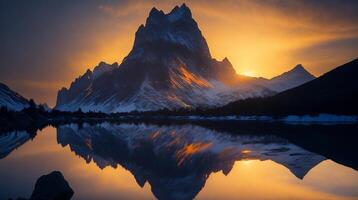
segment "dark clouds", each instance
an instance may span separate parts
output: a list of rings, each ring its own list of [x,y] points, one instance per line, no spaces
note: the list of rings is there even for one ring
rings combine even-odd
[[[108,24],[100,22],[106,20],[106,16],[98,10],[99,3],[94,1],[28,1],[2,1],[0,11],[1,15],[0,20],[0,28],[1,26],[0,39],[1,44],[0,53],[0,80],[7,82],[21,92],[25,93],[26,96],[33,97],[42,101],[49,97],[53,101],[55,95],[55,89],[68,82],[70,76],[78,75],[77,66],[70,66],[70,59],[76,59],[76,55],[80,52],[86,52],[88,49],[93,48],[92,41],[96,36],[100,37],[101,30],[109,29]]]
[[[283,0],[265,0],[267,1],[254,0],[257,4],[261,4],[268,7],[273,8],[278,11],[281,12],[287,16],[298,16],[310,18],[313,20],[324,21],[336,21],[336,20],[349,23],[354,22],[354,20],[358,18],[358,13],[356,12],[358,8],[358,2],[354,0],[300,0],[289,0],[291,1]]]
[[[96,5],[88,4],[82,4],[73,0],[74,3],[63,1],[7,1],[7,3],[2,2],[1,9],[1,30],[0,37],[2,46],[1,50],[1,65],[10,66],[6,75],[12,75],[11,72],[22,78],[28,77],[29,73],[35,75],[42,72],[46,72],[46,77],[42,74],[37,78],[51,79],[61,68],[52,67],[57,63],[61,62],[61,58],[68,56],[73,50],[85,48],[87,42],[85,35],[91,34],[92,28],[91,23],[95,18]]]

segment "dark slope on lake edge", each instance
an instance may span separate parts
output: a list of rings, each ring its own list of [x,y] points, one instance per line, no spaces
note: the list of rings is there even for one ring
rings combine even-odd
[[[0,82],[0,107],[5,107],[9,110],[19,111],[29,106],[29,100],[28,100],[19,94],[12,90],[6,85]]]
[[[237,114],[274,115],[297,114],[315,114],[320,113],[341,114],[354,115],[358,114],[358,109],[357,105],[358,99],[358,58],[352,61],[338,67],[316,79],[297,87],[278,94],[272,97],[251,99],[236,101],[217,109],[209,110],[203,113],[210,114]]]

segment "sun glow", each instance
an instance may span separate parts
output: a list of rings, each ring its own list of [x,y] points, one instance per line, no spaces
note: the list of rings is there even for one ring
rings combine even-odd
[[[247,165],[251,164],[253,160],[242,160],[241,162],[245,165]]]
[[[246,154],[251,153],[251,150],[242,150],[241,153]]]
[[[184,164],[182,163],[189,157],[195,154],[203,151],[211,147],[212,145],[212,143],[207,143],[197,142],[199,143],[195,143],[189,144],[184,147],[178,151],[176,155],[178,160],[178,165]]]
[[[281,1],[212,1],[205,2],[188,0],[184,2],[190,7],[192,14],[208,44],[212,57],[220,61],[227,57],[232,64],[238,74],[271,78],[291,69],[298,63],[302,63],[307,70],[317,76],[357,57],[358,25],[355,14],[356,6],[347,6],[343,3],[332,4],[320,3],[307,4],[300,1],[284,1],[284,7]],[[33,11],[24,14],[25,18],[9,17],[9,25],[12,19],[19,19],[21,23],[17,26],[9,26],[4,32],[13,38],[4,38],[10,50],[4,52],[0,70],[1,80],[11,86],[26,97],[33,98],[40,103],[45,102],[51,106],[55,106],[57,90],[63,87],[68,87],[73,80],[85,72],[88,68],[93,69],[100,61],[121,63],[133,47],[134,38],[139,26],[145,22],[149,12],[153,6],[167,13],[175,6],[183,3],[183,1],[140,1],[101,1],[95,4],[89,3],[69,9],[68,17],[74,20],[67,20],[57,17],[55,12],[48,12],[49,9],[39,10],[39,16],[49,16],[42,19],[57,19],[50,22],[46,20],[34,28],[33,33],[38,38],[46,38],[46,42],[39,42],[32,37],[28,37],[26,31],[19,32],[17,27],[30,22]],[[51,29],[60,31],[45,31],[41,25],[49,24]],[[29,51],[21,50],[23,44],[37,51]],[[71,8],[72,4],[64,2],[63,8]],[[12,9],[18,9],[15,2]],[[20,50],[18,55],[11,53],[16,51]],[[38,8],[44,8],[47,6],[34,6]],[[20,75],[17,71],[24,71]],[[22,40],[27,38],[26,43]],[[16,40],[19,44],[15,45]]]
[[[289,199],[300,199],[307,200],[311,199],[350,200],[356,199],[355,196],[350,196],[342,197],[338,195],[336,188],[341,188],[346,186],[338,181],[330,181],[334,179],[348,181],[352,183],[357,181],[352,177],[344,178],[353,170],[341,166],[331,161],[324,161],[316,167],[302,180],[299,179],[292,174],[283,166],[271,161],[247,160],[242,160],[235,163],[229,174],[226,175],[221,172],[211,174],[204,187],[195,199],[226,199],[230,200],[239,199],[276,199],[280,200]],[[319,184],[329,183],[334,185],[331,187],[325,186],[320,188]],[[225,184],[225,191],[221,188]],[[343,173],[339,173],[340,169]],[[336,169],[333,171],[329,170]],[[340,178],[334,177],[339,176]]]
[[[240,74],[251,77],[255,77],[257,75],[252,71],[245,71],[240,73],[239,71],[239,75]]]

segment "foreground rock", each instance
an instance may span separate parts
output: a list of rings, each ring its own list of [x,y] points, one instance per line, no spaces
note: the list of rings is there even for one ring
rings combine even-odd
[[[30,200],[67,200],[71,199],[74,193],[74,192],[71,188],[66,180],[65,180],[63,175],[59,171],[55,171],[51,173],[50,174],[41,176],[36,182],[36,184],[33,192],[31,196]]]

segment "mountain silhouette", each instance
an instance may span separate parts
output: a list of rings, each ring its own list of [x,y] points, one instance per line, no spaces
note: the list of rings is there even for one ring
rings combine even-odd
[[[220,108],[211,110],[210,113],[223,114],[255,114],[259,115],[266,114],[270,115],[281,114],[317,114],[321,113],[354,115],[358,114],[358,108],[356,104],[358,101],[358,58],[352,61],[338,67],[317,78],[302,85],[279,93],[271,97],[242,100],[236,101]]]
[[[229,174],[235,161],[251,159],[258,160],[271,160],[286,167],[298,178],[303,179],[308,171],[326,158],[322,156],[305,150],[281,138],[270,135],[241,135],[235,136],[192,125],[176,125],[166,126],[138,124],[121,124],[117,125],[106,123],[94,125],[85,124],[81,127],[74,124],[57,127],[57,141],[63,146],[68,146],[75,154],[80,156],[88,163],[92,161],[101,169],[108,166],[116,168],[118,164],[131,172],[142,188],[147,181],[151,186],[152,192],[159,199],[193,199],[204,186],[207,179],[211,173],[221,171],[225,174]]]
[[[292,69],[280,75],[273,77],[274,78],[264,80],[261,84],[266,87],[272,90],[277,92],[281,92],[301,85],[312,80],[316,78],[315,76],[310,73],[300,64],[298,64]]]
[[[142,111],[157,110],[165,108],[169,109],[203,107],[213,107],[222,106],[235,100],[253,97],[271,96],[276,92],[252,80],[257,80],[237,74],[227,57],[220,61],[212,58],[208,45],[191,13],[189,8],[184,4],[176,7],[167,14],[155,8],[151,10],[145,24],[139,26],[135,34],[133,48],[120,64],[108,64],[101,62],[93,71],[89,70],[73,82],[69,88],[63,88],[58,92],[56,109],[66,111],[77,111],[80,107],[83,111],[126,112],[135,110]],[[282,83],[282,86],[274,86],[281,90],[292,86],[286,86]]]
[[[28,100],[19,94],[10,89],[8,86],[2,83],[0,83],[0,107],[5,107],[10,110],[17,111],[19,111],[29,106],[29,104]]]

